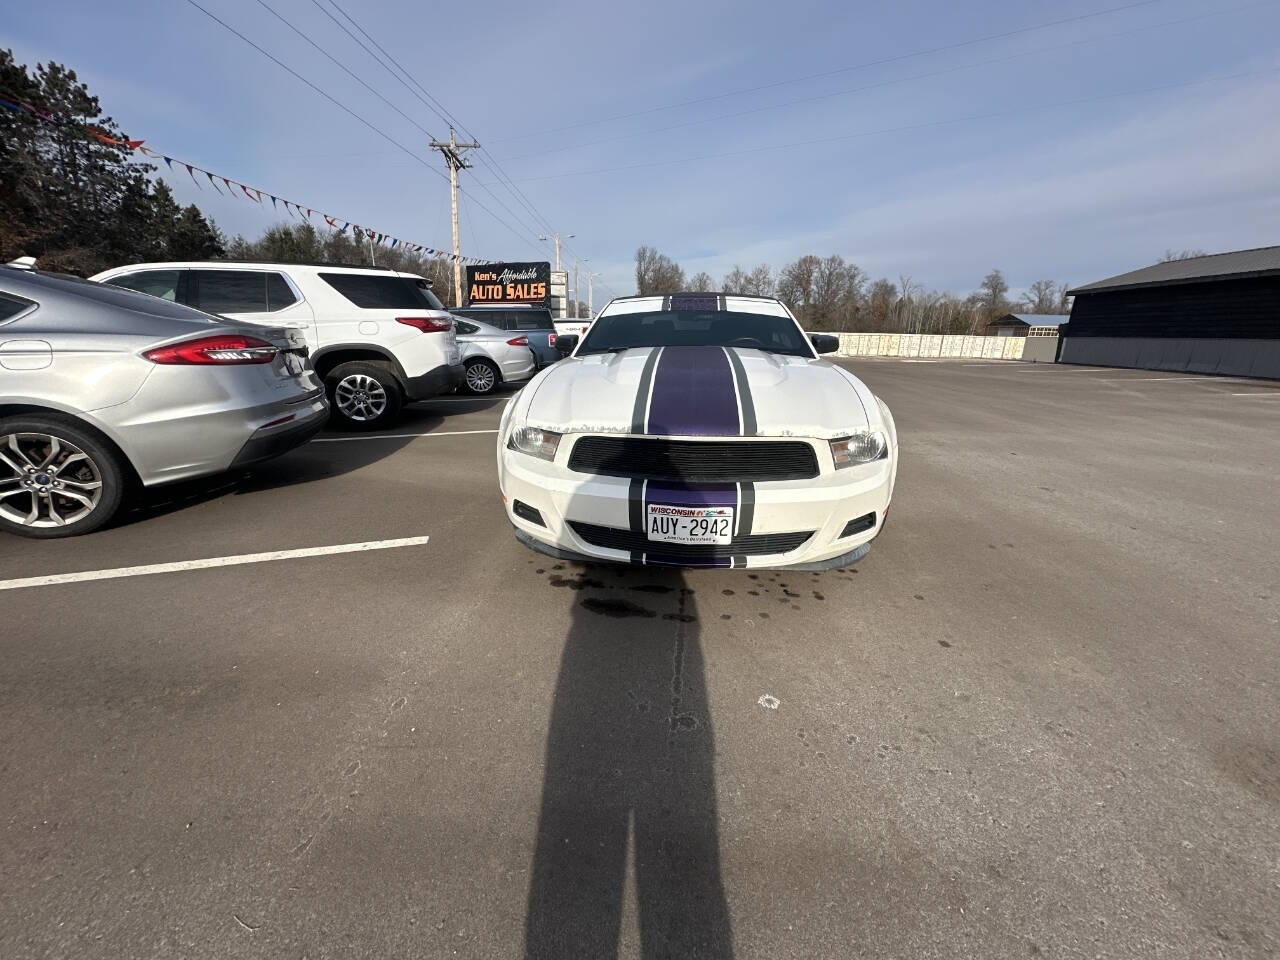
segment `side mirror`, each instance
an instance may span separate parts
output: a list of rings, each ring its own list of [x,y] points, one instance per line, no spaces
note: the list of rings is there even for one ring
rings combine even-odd
[[[566,357],[572,354],[578,343],[579,339],[578,335],[568,334],[562,334],[556,336],[555,348],[562,357]]]
[[[830,354],[837,353],[840,348],[840,342],[837,336],[826,334],[819,334],[815,333],[810,335],[810,340],[816,352],[820,354]]]

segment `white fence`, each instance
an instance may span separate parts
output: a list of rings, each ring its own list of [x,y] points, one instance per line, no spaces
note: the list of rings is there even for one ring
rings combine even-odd
[[[1022,360],[1026,337],[1002,337],[881,333],[839,333],[840,355],[847,356],[925,358],[974,358],[1016,360]]]

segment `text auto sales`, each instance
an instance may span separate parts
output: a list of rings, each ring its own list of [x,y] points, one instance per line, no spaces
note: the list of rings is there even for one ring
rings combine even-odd
[[[500,271],[492,270],[473,273],[469,290],[470,303],[499,302],[518,302],[545,301],[547,297],[547,281],[537,279],[537,271],[531,268],[526,270],[515,271],[508,269]]]

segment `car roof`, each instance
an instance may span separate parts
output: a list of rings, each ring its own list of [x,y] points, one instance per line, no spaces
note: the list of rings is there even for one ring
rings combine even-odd
[[[162,318],[189,320],[197,319],[214,320],[218,318],[188,306],[126,289],[94,282],[69,275],[35,270],[0,266],[0,291],[35,300],[45,307],[52,300],[67,305],[74,303],[70,298],[89,301],[98,306],[119,309]]]
[[[660,312],[675,309],[692,309],[687,305],[672,302],[685,300],[716,301],[715,308],[693,308],[746,312],[752,311],[795,319],[785,304],[778,297],[755,295],[708,292],[690,292],[661,295],[636,295],[614,298],[597,314],[597,318],[619,314],[634,313],[649,311]],[[748,301],[753,306],[744,306],[742,301]]]
[[[643,295],[637,294],[617,297],[613,299],[618,301],[627,300],[652,300],[661,301],[668,297],[731,297],[739,299],[755,299],[776,302],[781,302],[777,297],[768,295],[760,295],[741,293],[728,293],[720,291],[679,291],[663,295]]]
[[[328,272],[382,276],[396,276],[417,279],[426,279],[417,274],[393,270],[383,267],[326,263],[305,263],[278,261],[226,260],[211,260],[147,262],[122,265],[95,275],[99,277],[126,271],[170,269],[227,269],[305,270],[315,272]]]

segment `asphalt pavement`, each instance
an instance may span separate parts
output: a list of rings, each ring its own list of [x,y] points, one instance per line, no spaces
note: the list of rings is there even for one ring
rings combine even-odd
[[[112,530],[63,542],[0,541],[0,958],[879,957],[1265,958],[1280,950],[1280,384],[1132,371],[994,362],[847,361],[893,409],[902,440],[898,488],[884,532],[855,570],[818,573],[583,568],[530,553],[512,539],[495,484],[494,433],[504,399],[447,398],[412,407],[391,436],[328,435],[254,472],[156,492]],[[65,575],[52,584],[4,589],[12,580]],[[99,571],[174,564],[102,580]]]

